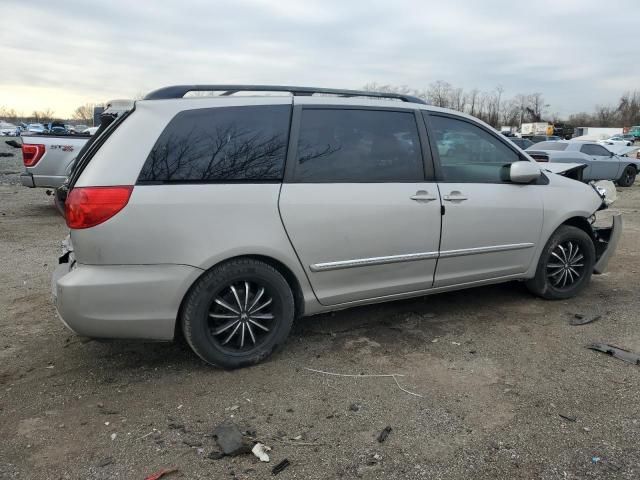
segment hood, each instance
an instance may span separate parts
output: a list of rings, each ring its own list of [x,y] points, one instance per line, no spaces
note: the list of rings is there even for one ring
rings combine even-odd
[[[588,166],[584,164],[574,163],[541,163],[541,169],[546,171],[570,178],[578,181],[582,181],[583,175],[583,171]]]

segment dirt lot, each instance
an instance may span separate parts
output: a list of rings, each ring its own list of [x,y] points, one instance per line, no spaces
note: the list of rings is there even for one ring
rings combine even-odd
[[[531,297],[521,284],[515,283],[375,306],[307,319],[298,323],[283,352],[262,365],[229,373],[204,366],[183,344],[101,343],[73,336],[59,322],[50,300],[50,278],[66,229],[45,191],[27,189],[17,184],[20,159],[0,157],[0,479],[140,479],[165,467],[178,467],[179,473],[167,478],[246,479],[272,478],[271,467],[287,457],[292,464],[276,478],[289,479],[360,478],[507,479],[640,478],[640,368],[585,348],[586,344],[599,339],[640,352],[638,277],[639,270],[640,186],[622,190],[616,208],[625,214],[626,229],[609,273],[596,278],[580,298],[554,303]],[[216,447],[211,431],[225,419],[255,431],[258,439],[273,448],[269,465],[250,455],[214,460],[207,457]],[[421,397],[403,392],[391,378],[346,378],[312,373],[305,367],[348,374],[403,374],[399,385]],[[585,326],[568,325],[575,313],[602,318]],[[386,425],[393,429],[383,444],[375,439]],[[1,141],[0,151],[12,151]]]

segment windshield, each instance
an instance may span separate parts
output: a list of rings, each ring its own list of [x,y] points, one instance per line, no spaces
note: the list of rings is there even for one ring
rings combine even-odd
[[[562,151],[566,150],[568,143],[562,143],[555,141],[549,141],[547,142],[543,142],[537,143],[529,147],[527,150],[549,150]]]

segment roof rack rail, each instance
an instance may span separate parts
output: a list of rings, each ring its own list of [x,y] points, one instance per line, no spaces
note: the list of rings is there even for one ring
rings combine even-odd
[[[307,87],[272,85],[176,85],[162,88],[148,93],[143,100],[173,99],[182,98],[189,92],[206,91],[222,91],[221,96],[228,96],[243,91],[288,92],[295,96],[310,96],[314,94],[328,94],[346,97],[364,97],[397,99],[405,102],[427,104],[424,100],[414,96],[401,94],[339,89]]]

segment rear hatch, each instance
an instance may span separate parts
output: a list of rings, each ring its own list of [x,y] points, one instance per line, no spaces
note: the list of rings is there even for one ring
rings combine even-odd
[[[135,108],[135,102],[131,100],[119,100],[117,101],[109,102],[107,108],[101,116],[101,122],[97,131],[83,147],[79,152],[75,159],[69,166],[67,179],[63,185],[56,190],[56,195],[55,199],[58,209],[64,214],[64,204],[68,194],[83,171],[91,161],[93,157],[109,137],[125,120]]]

